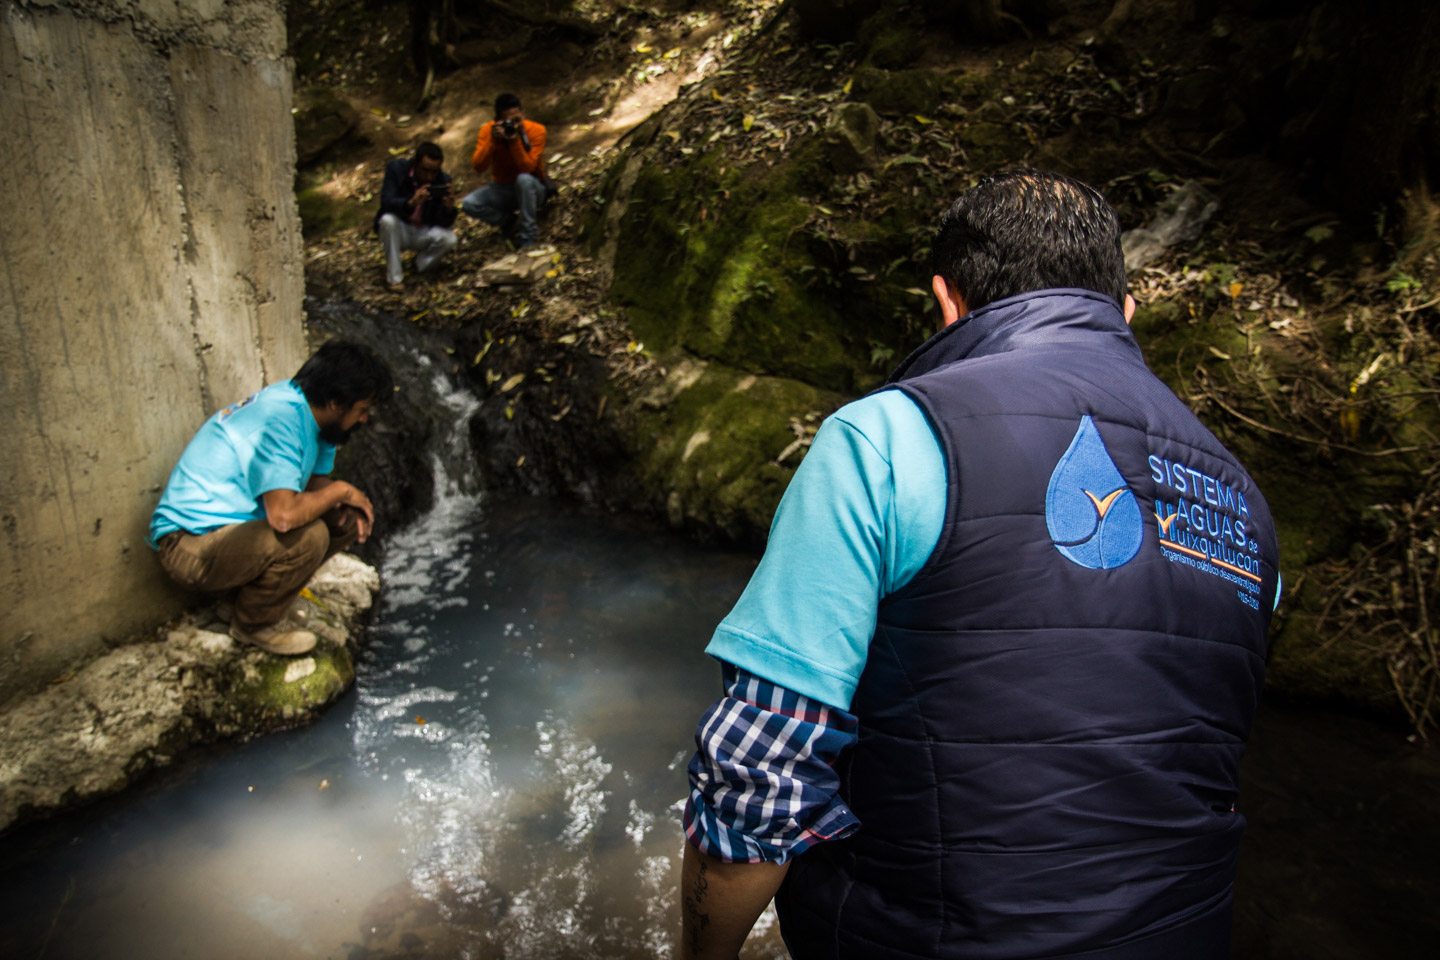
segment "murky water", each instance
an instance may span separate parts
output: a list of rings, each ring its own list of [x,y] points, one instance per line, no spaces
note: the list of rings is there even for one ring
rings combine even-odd
[[[621,519],[596,518],[547,501],[492,502],[461,494],[390,545],[385,571],[387,591],[355,689],[316,724],[188,765],[155,787],[12,842],[3,868],[0,953],[8,957],[164,958],[195,957],[661,957],[671,941],[681,839],[677,823],[694,723],[718,689],[718,671],[701,651],[710,631],[742,588],[754,559],[696,548]]]
[[[314,725],[192,760],[135,792],[12,834],[0,846],[0,958],[329,958],[360,960],[411,958],[661,958],[672,942],[681,843],[678,821],[694,720],[718,690],[717,671],[700,650],[753,568],[752,558],[696,548],[621,518],[596,517],[553,502],[483,500],[451,481],[435,514],[391,541],[385,572],[387,591],[354,690]],[[1251,818],[1241,862],[1234,957],[1283,959],[1427,957],[1439,931],[1429,906],[1440,893],[1440,762],[1393,731],[1357,718],[1270,706],[1264,710],[1245,764],[1242,804]],[[785,956],[771,914],[746,948],[746,960]]]
[[[467,470],[466,423],[477,402],[449,381],[444,360],[412,347],[407,382],[424,388],[450,434],[435,438],[436,509],[388,541],[384,596],[352,691],[315,724],[190,760],[128,794],[7,835],[0,843],[0,958],[295,960],[663,958],[673,942],[681,841],[679,821],[694,722],[718,692],[718,669],[700,651],[755,566],[751,557],[698,548],[625,518],[598,517],[552,501],[484,499]],[[1265,707],[1243,767],[1241,804],[1252,819],[1240,860],[1234,957],[1271,960],[1430,957],[1440,930],[1432,909],[1440,891],[1440,758],[1379,724],[1327,712]],[[747,960],[786,957],[770,912],[741,954]]]

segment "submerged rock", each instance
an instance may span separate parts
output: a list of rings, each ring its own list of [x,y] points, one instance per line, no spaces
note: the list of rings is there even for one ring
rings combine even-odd
[[[303,657],[277,657],[235,642],[207,607],[172,625],[162,639],[119,647],[37,694],[11,702],[0,714],[0,831],[25,816],[48,812],[121,790],[151,769],[168,765],[180,750],[220,737],[244,737],[311,720],[354,681],[352,651],[355,634],[380,585],[375,569],[350,556],[340,553],[319,569],[296,605],[296,616],[320,638],[315,650]]]

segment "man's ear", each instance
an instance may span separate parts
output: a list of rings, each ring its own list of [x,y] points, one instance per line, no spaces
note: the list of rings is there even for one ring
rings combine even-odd
[[[969,312],[964,299],[950,282],[940,275],[936,274],[932,278],[932,290],[941,309],[943,322],[942,327],[947,327],[954,323]]]
[[[1126,293],[1123,309],[1123,314],[1127,325],[1130,323],[1137,309],[1137,305],[1132,295]]]

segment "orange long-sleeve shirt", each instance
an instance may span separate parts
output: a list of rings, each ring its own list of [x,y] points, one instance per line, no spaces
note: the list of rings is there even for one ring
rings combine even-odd
[[[527,119],[521,122],[531,145],[528,152],[519,136],[509,141],[493,134],[494,122],[488,122],[480,128],[472,161],[473,168],[478,172],[483,172],[488,166],[491,170],[491,177],[495,182],[505,184],[513,183],[519,174],[524,172],[544,179],[544,164],[542,156],[546,139],[546,128],[538,123]]]

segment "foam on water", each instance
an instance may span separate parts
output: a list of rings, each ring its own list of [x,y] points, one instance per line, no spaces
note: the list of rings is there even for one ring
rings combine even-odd
[[[577,957],[660,958],[668,955],[675,929],[685,767],[695,720],[717,691],[719,670],[701,652],[709,631],[743,587],[752,559],[700,551],[625,520],[591,517],[559,504],[484,496],[471,464],[468,423],[479,402],[418,354],[431,404],[451,422],[430,453],[436,481],[434,510],[387,540],[380,602],[357,668],[357,690],[310,727],[257,741],[194,769],[161,791],[135,797],[126,813],[83,828],[40,869],[14,871],[0,954],[86,958],[216,956],[278,960],[324,956],[400,957],[418,937],[429,956],[547,960]]]

